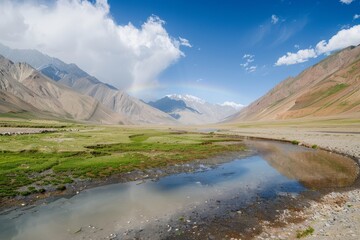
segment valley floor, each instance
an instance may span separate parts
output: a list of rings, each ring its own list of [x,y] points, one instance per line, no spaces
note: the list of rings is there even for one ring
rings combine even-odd
[[[185,162],[197,157],[203,158],[216,153],[231,150],[231,146],[220,147],[215,142],[235,140],[231,137],[227,138],[222,136],[187,133],[181,130],[189,131],[212,132],[249,137],[281,140],[300,144],[315,148],[320,148],[346,155],[351,157],[359,163],[360,157],[360,120],[356,120],[292,122],[280,123],[224,125],[220,126],[196,127],[190,127],[174,129],[163,128],[160,132],[148,129],[96,126],[87,127],[80,125],[50,125],[45,127],[52,131],[27,137],[28,131],[24,126],[20,126],[25,135],[9,136],[0,136],[1,149],[5,155],[14,152],[21,154],[23,150],[28,150],[25,154],[41,154],[37,151],[46,154],[55,151],[60,154],[65,154],[64,159],[69,157],[62,150],[73,151],[80,154],[85,160],[79,163],[83,167],[87,167],[85,159],[92,158],[110,161],[112,156],[120,150],[125,151],[129,154],[141,154],[150,158],[156,153],[164,157],[164,162],[159,162],[160,165],[170,162],[179,161],[179,156],[191,151],[191,155],[180,160]],[[319,200],[310,201],[307,207],[299,209],[287,209],[278,212],[277,222],[262,222],[262,231],[254,239],[295,239],[299,237],[307,239],[360,239],[360,180],[358,179],[353,187],[336,192],[329,192]],[[67,174],[70,166],[65,165],[65,161],[50,166],[57,173]],[[38,167],[36,161],[28,163],[28,167],[18,163],[18,156],[14,161],[14,170],[19,171],[25,168]],[[49,183],[66,183],[66,179],[52,179],[53,175],[49,174]],[[133,159],[134,167],[143,166],[143,162]],[[23,186],[40,184],[41,178],[38,182],[26,182]],[[35,126],[40,133],[43,128],[42,123]],[[172,148],[164,148],[163,143],[170,143]],[[2,132],[9,132],[9,126],[6,125]],[[11,123],[11,127],[17,130],[18,125]],[[97,174],[93,168],[87,168],[93,174]],[[210,144],[213,150],[209,153],[207,149]],[[181,145],[181,152],[173,152],[174,148],[178,150]],[[104,174],[100,168],[99,175]],[[5,177],[2,182],[8,183]],[[150,149],[144,149],[144,144]],[[104,138],[108,143],[104,145]],[[300,223],[297,219],[304,219]],[[54,128],[60,131],[53,132]],[[157,152],[150,150],[156,148]],[[77,175],[82,176],[82,172]]]

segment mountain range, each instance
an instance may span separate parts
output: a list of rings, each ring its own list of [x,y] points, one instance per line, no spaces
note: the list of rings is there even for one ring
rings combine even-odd
[[[176,120],[167,114],[159,110],[152,107],[140,100],[130,96],[126,92],[121,91],[110,85],[102,82],[84,71],[74,64],[67,64],[60,60],[46,55],[36,50],[18,49],[12,49],[0,44],[0,54],[14,62],[26,62],[36,69],[44,75],[62,85],[68,86],[79,93],[93,97],[110,110],[121,115],[126,117],[132,124],[168,124],[172,125],[177,123]]]
[[[101,106],[121,117],[122,121],[128,124],[160,124],[171,125],[180,123],[183,124],[198,124],[215,123],[220,121],[239,110],[239,105],[228,102],[222,105],[208,103],[196,97],[188,95],[173,95],[148,104],[108,84],[102,82],[84,71],[74,64],[68,64],[56,58],[44,54],[36,50],[22,49],[12,49],[0,44],[0,54],[15,63],[26,63],[33,67],[33,71],[37,70],[39,76],[53,80],[56,86],[66,86],[70,89],[84,95],[90,96],[99,102]],[[16,108],[26,111],[33,112],[33,108],[25,107],[23,103]],[[171,110],[161,108],[167,98],[169,98],[167,104],[173,105]],[[65,118],[79,119],[67,114]],[[55,111],[54,115],[61,116],[60,111]],[[3,110],[5,112],[4,102]],[[114,123],[111,119],[109,122]],[[14,110],[14,102],[12,105]],[[183,106],[178,105],[179,102]]]
[[[169,114],[183,124],[204,124],[215,123],[219,122],[223,120],[227,117],[234,114],[240,110],[243,106],[239,104],[227,102],[223,104],[213,104],[194,96],[186,94],[185,95],[175,94],[171,94],[173,95],[168,95],[156,101],[150,102],[148,104],[160,110]]]
[[[306,118],[329,116],[351,116],[360,114],[360,46],[346,48],[329,56],[317,64],[305,70],[296,77],[289,77],[280,83],[263,96],[246,107],[230,102],[222,104],[215,104],[209,103],[195,96],[174,94],[166,96],[158,100],[147,103],[133,97],[109,84],[104,83],[84,71],[74,64],[68,64],[58,59],[46,55],[36,50],[24,50],[12,49],[0,44],[0,74],[0,112],[29,112],[36,116],[52,117],[111,124],[163,124],[168,125],[179,124],[207,124],[220,122],[259,121]]]
[[[131,122],[124,116],[113,112],[91,97],[80,94],[70,88],[57,83],[46,77],[27,63],[15,63],[7,59],[0,55],[0,109],[1,112],[18,112],[27,111],[36,114],[61,118],[72,119],[79,121],[86,121],[110,124],[130,124]]]

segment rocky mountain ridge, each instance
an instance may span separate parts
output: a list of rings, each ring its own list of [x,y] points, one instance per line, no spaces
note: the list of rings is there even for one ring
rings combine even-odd
[[[32,113],[51,116],[79,121],[86,121],[109,124],[131,124],[131,121],[125,116],[113,112],[104,106],[98,101],[90,97],[79,93],[48,78],[28,64],[24,63],[15,63],[0,55],[0,102],[1,104],[0,111],[4,113],[9,112],[16,112],[27,111]]]
[[[305,70],[297,76],[288,78],[280,83],[263,96],[236,114],[226,120],[231,122],[244,121],[254,121],[275,120],[332,116],[359,114],[360,110],[360,46],[346,48],[341,51],[334,53],[317,64]]]

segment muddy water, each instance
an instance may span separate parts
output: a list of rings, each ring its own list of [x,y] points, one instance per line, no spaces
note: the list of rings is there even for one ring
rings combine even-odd
[[[355,180],[358,174],[358,169],[352,160],[338,155],[292,145],[267,141],[253,141],[248,143],[249,147],[255,151],[253,155],[213,166],[203,167],[192,173],[182,173],[164,177],[157,181],[133,182],[109,185],[90,189],[68,199],[63,198],[47,204],[28,209],[21,209],[0,216],[0,239],[88,239],[131,238],[135,237],[152,239],[163,238],[180,230],[168,224],[175,218],[190,223],[190,215],[194,216],[200,211],[202,216],[207,213],[213,217],[220,213],[224,214],[226,207],[218,203],[236,204],[236,208],[250,204],[260,196],[264,199],[275,198],[280,195],[289,194],[296,195],[305,191],[330,187],[343,187],[351,185]],[[228,200],[236,198],[235,203]]]

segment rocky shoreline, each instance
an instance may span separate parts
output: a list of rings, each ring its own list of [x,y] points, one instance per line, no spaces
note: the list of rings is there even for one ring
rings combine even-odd
[[[301,210],[297,211],[289,209],[286,209],[277,216],[277,218],[282,220],[286,225],[285,227],[274,227],[270,222],[262,222],[263,232],[254,238],[259,240],[270,239],[294,239],[298,238],[311,239],[340,239],[355,240],[360,238],[360,229],[359,225],[360,219],[360,189],[356,189],[340,193],[332,192],[323,196],[319,201],[309,201],[310,205]],[[299,219],[301,218],[305,220],[298,223],[290,223],[290,220],[295,218]]]

